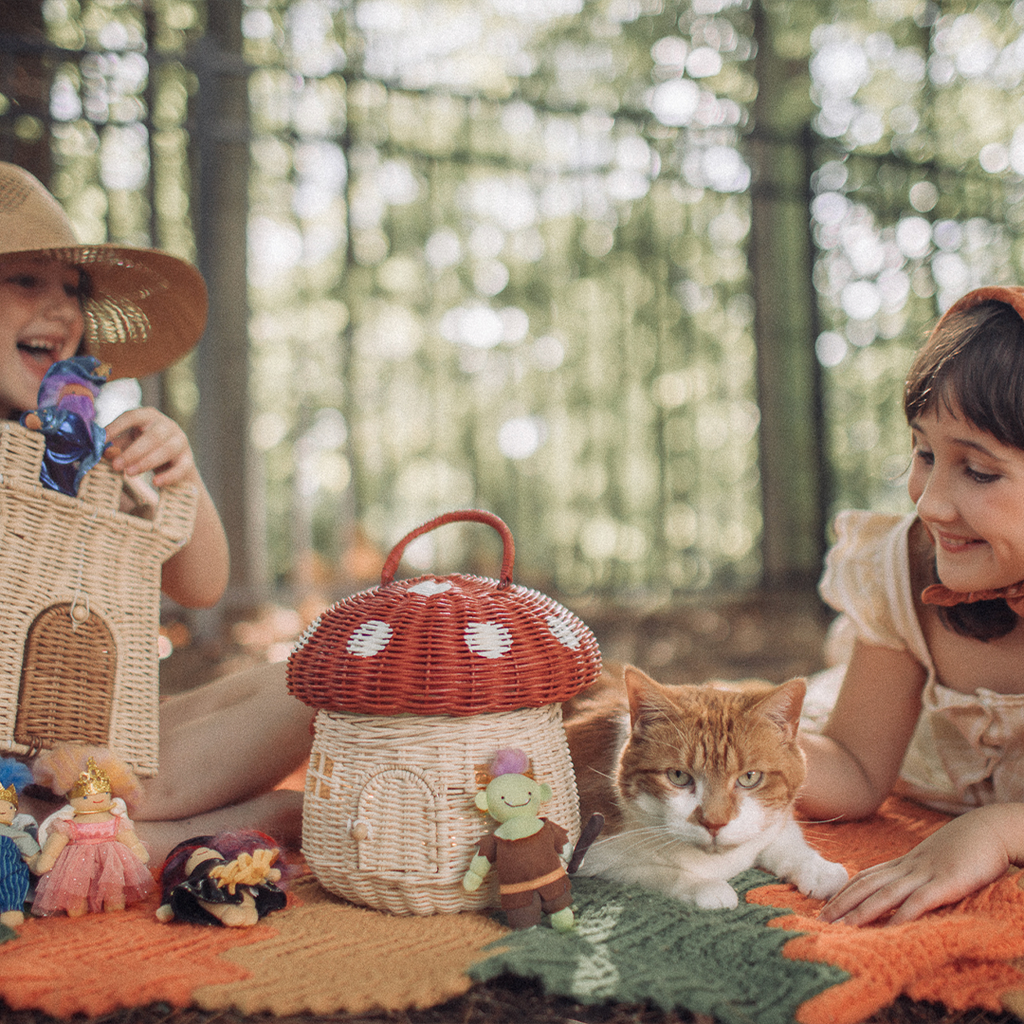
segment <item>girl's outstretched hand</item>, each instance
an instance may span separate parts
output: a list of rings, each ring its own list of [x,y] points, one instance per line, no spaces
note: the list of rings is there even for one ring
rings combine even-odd
[[[903,856],[861,871],[834,897],[826,903],[819,916],[825,922],[841,921],[853,925],[867,924],[894,910],[889,924],[912,921],[927,911],[959,900],[1002,876],[1011,864],[1021,863],[1024,852],[1024,804],[999,804],[970,810],[945,825]]]
[[[106,428],[108,441],[111,446],[108,453],[113,469],[128,476],[134,476],[153,470],[153,485],[160,487],[198,477],[191,447],[184,431],[173,419],[153,407],[139,407],[120,414]]]

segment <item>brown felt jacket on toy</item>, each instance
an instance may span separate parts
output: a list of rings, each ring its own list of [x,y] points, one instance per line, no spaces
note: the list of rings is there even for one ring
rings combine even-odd
[[[511,927],[519,929],[538,925],[544,913],[550,914],[552,927],[561,932],[573,928],[574,916],[571,907],[571,887],[564,863],[572,853],[564,827],[538,816],[539,806],[553,796],[550,787],[519,771],[506,771],[493,777],[484,790],[477,794],[476,805],[500,823],[495,832],[482,837],[475,855],[463,879],[463,886],[470,892],[477,890],[493,864],[497,871],[501,903]],[[517,767],[528,770],[528,761],[521,751],[500,751],[492,764],[508,761],[503,755],[516,753],[522,758]]]

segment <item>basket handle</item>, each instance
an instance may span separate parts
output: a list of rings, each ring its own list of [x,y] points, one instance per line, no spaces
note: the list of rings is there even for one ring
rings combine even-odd
[[[393,547],[384,564],[381,576],[381,585],[386,586],[392,583],[406,546],[412,541],[425,533],[448,523],[460,521],[473,521],[492,526],[501,536],[503,544],[503,556],[499,587],[506,588],[511,585],[515,551],[513,537],[508,527],[498,516],[484,510],[470,509],[449,512],[441,515],[410,532]]]

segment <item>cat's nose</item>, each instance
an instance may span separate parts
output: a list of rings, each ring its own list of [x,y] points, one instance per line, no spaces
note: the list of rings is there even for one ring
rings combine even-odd
[[[724,828],[727,822],[723,821],[713,821],[700,817],[699,822],[711,836],[713,838],[717,837],[718,833]]]

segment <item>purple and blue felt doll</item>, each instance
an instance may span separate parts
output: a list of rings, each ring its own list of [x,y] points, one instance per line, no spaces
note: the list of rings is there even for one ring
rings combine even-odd
[[[46,446],[41,466],[40,479],[45,486],[70,496],[76,496],[81,482],[87,472],[100,461],[107,444],[105,429],[95,422],[96,414],[95,401],[110,372],[110,367],[91,355],[73,357],[57,362],[47,370],[38,393],[39,409],[22,414],[21,425],[44,433]]]

